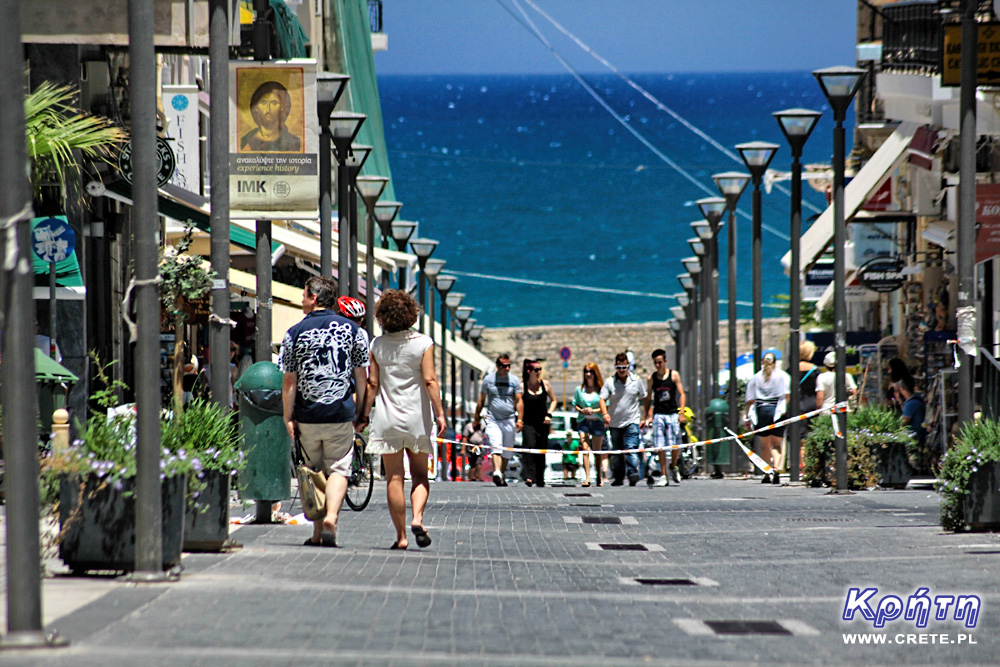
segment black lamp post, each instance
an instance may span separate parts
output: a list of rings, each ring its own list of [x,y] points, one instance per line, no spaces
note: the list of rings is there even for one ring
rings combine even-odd
[[[330,124],[333,142],[338,162],[337,179],[338,241],[338,291],[341,296],[350,294],[349,276],[350,256],[350,174],[348,162],[352,143],[367,115],[350,112],[335,112],[330,115]],[[321,272],[328,277],[332,276],[332,257],[329,259],[331,266],[323,266],[321,253]],[[324,242],[321,228],[321,243],[328,248],[332,242],[332,231],[330,242]]]
[[[453,340],[454,340],[456,328],[455,325],[457,310],[461,305],[466,295],[463,293],[453,291],[445,298],[444,303],[451,317],[449,322],[450,326],[450,333]],[[457,388],[455,382],[454,374],[452,374],[451,380],[449,385],[451,402],[450,406],[451,420],[453,423],[458,410],[457,397]],[[442,368],[442,382],[447,384],[447,368],[443,359]]]
[[[712,328],[710,320],[711,316],[711,308],[707,298],[708,268],[703,266],[704,258],[695,257],[682,258],[682,264],[689,275],[700,284],[701,301],[700,314],[701,353],[699,370],[700,384],[695,386],[695,408],[704,420],[706,416],[705,410],[712,396],[711,365],[709,358],[713,353],[714,346],[705,344],[708,335]]]
[[[761,369],[762,347],[762,257],[761,239],[762,217],[761,186],[764,175],[772,159],[779,148],[778,144],[757,141],[735,145],[750,173],[753,188],[752,193],[752,298],[754,371]]]
[[[739,410],[737,392],[737,306],[737,246],[736,209],[740,196],[751,179],[748,174],[737,172],[724,172],[713,176],[716,185],[726,202],[726,208],[729,214],[729,225],[727,239],[727,286],[727,316],[729,363],[730,369],[728,385],[729,418],[730,428],[736,429],[739,417]],[[732,471],[736,471],[735,443],[733,443]]]
[[[319,153],[320,189],[321,274],[325,276],[332,276],[332,174],[331,155],[333,138],[330,121],[335,106],[342,94],[350,77],[346,75],[325,72],[317,73],[317,85],[316,89],[318,121],[320,125],[320,148]]]
[[[395,220],[403,203],[396,201],[381,201],[376,204],[375,211],[375,218],[379,226],[381,237],[381,248],[388,249],[388,242],[392,235],[391,224]]]
[[[436,284],[437,278],[446,263],[446,260],[436,259],[429,259],[424,269],[424,273],[428,282],[429,300],[429,304],[425,313],[421,313],[421,318],[427,315],[428,325],[428,334],[433,340],[435,325],[435,300]]]
[[[360,298],[359,268],[359,254],[358,250],[359,232],[359,220],[357,208],[357,199],[360,194],[356,183],[363,165],[373,148],[367,145],[352,144],[347,161],[348,180],[349,224],[349,251],[348,255],[350,263],[347,270],[350,289],[348,294],[355,299]],[[338,271],[343,276],[343,268]]]
[[[410,240],[410,247],[417,258],[420,271],[418,291],[420,307],[426,312],[425,277],[424,271],[426,263],[433,253],[439,242],[435,240],[423,238],[419,238]],[[419,330],[422,334],[424,330],[423,319],[419,319]]]
[[[436,280],[436,288],[440,298],[441,351],[440,382],[443,404],[445,404],[446,398],[446,370],[448,327],[448,316],[447,299],[457,280],[457,277],[451,274],[439,273]]]
[[[688,340],[686,344],[687,357],[689,358],[687,375],[682,377],[690,398],[688,402],[694,409],[699,409],[700,415],[699,380],[700,371],[699,350],[699,338],[701,334],[699,327],[704,325],[699,320],[697,283],[690,273],[677,274],[678,281],[689,296],[688,315]]]
[[[389,178],[378,176],[357,176],[355,180],[356,186],[366,208],[366,258],[365,325],[369,336],[373,335],[375,282],[374,277],[374,230],[375,226],[374,211],[377,202],[388,182]],[[355,272],[352,278],[352,289],[359,281],[356,274],[356,261],[351,268]],[[357,245],[355,243],[354,250],[355,258]]]
[[[417,227],[417,223],[411,221],[399,220],[394,220],[390,225],[392,237],[396,245],[399,252],[407,253],[407,246],[410,239],[415,232]],[[397,281],[397,288],[406,292],[406,267],[400,266],[398,270]]]
[[[788,109],[772,114],[777,120],[790,146],[792,155],[791,210],[790,220],[791,254],[790,277],[790,338],[788,371],[790,375],[790,414],[798,414],[801,401],[800,391],[799,348],[801,341],[800,323],[801,311],[801,267],[800,246],[801,236],[802,172],[801,158],[803,147],[822,113],[805,109]],[[799,422],[788,425],[790,481],[799,482],[801,432]]]
[[[456,370],[456,359],[453,354],[451,361],[451,373],[453,389],[458,389],[460,394],[459,407],[457,411],[453,412],[452,419],[452,428],[457,430],[457,418],[465,413],[464,398],[464,393],[458,386]],[[454,312],[455,318],[458,322],[459,333],[464,332],[465,326],[475,309],[469,306],[458,306]],[[452,463],[454,463],[454,449],[453,452],[453,459]]]
[[[706,273],[703,284],[705,293],[711,297],[707,304],[711,310],[708,314],[711,327],[703,341],[712,346],[718,346],[720,321],[719,302],[719,261],[718,238],[724,223],[723,217],[727,208],[726,200],[720,197],[698,199],[696,203],[709,226],[710,235],[706,238],[700,229],[694,230],[706,243]],[[719,395],[719,374],[720,366],[718,352],[709,355],[708,375],[709,379],[707,399],[709,401]]]
[[[675,345],[675,357],[674,367],[677,368],[681,359],[682,349],[682,325],[675,319],[671,319],[667,321],[667,325]]]
[[[848,67],[833,67],[813,72],[832,109],[835,123],[833,143],[833,167],[834,171],[833,194],[834,229],[834,324],[836,364],[836,403],[847,401],[846,380],[846,290],[845,260],[846,224],[844,206],[844,181],[846,153],[844,124],[847,110],[856,94],[865,75],[865,70]],[[839,413],[836,418],[838,425],[836,441],[836,493],[849,493],[848,486],[846,440],[846,413]]]
[[[686,311],[687,299],[686,295],[682,295],[674,294],[673,296],[679,304],[669,308],[673,317],[672,321],[677,323],[677,330],[672,332],[676,347],[675,351],[676,361],[674,365],[680,374],[683,363],[683,355],[686,354],[686,329],[688,324]],[[684,303],[681,303],[679,296],[683,296]]]

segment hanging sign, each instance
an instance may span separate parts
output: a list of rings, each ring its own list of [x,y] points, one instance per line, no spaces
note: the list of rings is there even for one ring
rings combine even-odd
[[[1000,78],[1000,22],[978,22],[977,48],[978,52],[977,65],[977,86],[996,85]],[[961,85],[962,27],[960,23],[944,25],[943,44],[941,50],[941,85],[957,87]]]
[[[170,182],[192,193],[201,194],[201,150],[199,132],[198,87],[191,85],[164,85],[162,91],[163,105],[167,119],[167,138],[172,141],[176,159],[176,168]]]
[[[156,169],[157,187],[161,187],[169,182],[175,171],[176,161],[173,151],[166,139],[157,136]],[[118,168],[124,180],[132,185],[133,170],[131,141],[123,146],[118,159]]]
[[[898,257],[880,257],[870,261],[860,268],[857,273],[859,282],[867,289],[875,292],[884,293],[892,292],[901,288],[905,282],[905,276],[902,275],[903,263]]]
[[[230,85],[229,172],[231,217],[239,219],[312,219],[318,216],[319,187],[318,170],[319,142],[316,97],[316,61],[294,59],[276,62],[230,61]]]
[[[32,221],[32,248],[36,256],[45,263],[62,262],[69,258],[75,248],[75,233],[64,216],[59,217],[37,218]]]
[[[1000,184],[982,183],[976,183],[975,217],[977,228],[977,232],[975,252],[975,262],[979,263],[990,259],[1000,254]]]

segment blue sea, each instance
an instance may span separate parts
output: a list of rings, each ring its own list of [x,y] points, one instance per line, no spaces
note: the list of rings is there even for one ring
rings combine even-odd
[[[659,151],[713,191],[705,193],[645,146],[568,74],[539,76],[382,76],[379,81],[385,131],[397,200],[404,203],[400,217],[420,222],[419,235],[441,240],[435,256],[448,261],[445,270],[542,282],[543,286],[461,275],[454,289],[466,293],[465,304],[476,307],[476,321],[489,327],[536,325],[646,322],[669,319],[673,300],[564,289],[556,283],[663,295],[681,291],[676,275],[685,271],[680,260],[693,254],[686,240],[694,235],[688,223],[701,218],[694,200],[716,194],[711,174],[745,168],[656,106],[615,75],[584,75],[611,107]],[[788,171],[791,153],[771,112],[797,106],[825,112],[805,148],[803,163],[830,162],[833,122],[820,89],[809,72],[634,75],[632,80],[724,147],[758,139],[782,146],[770,167]],[[791,289],[778,260],[789,248],[788,239],[763,231],[763,302],[768,305]],[[750,188],[741,198],[737,248],[741,318],[751,318]],[[763,223],[788,237],[790,198],[776,189],[763,196]],[[826,199],[804,183],[804,198],[821,210]],[[720,285],[725,295],[725,231],[720,238]],[[816,213],[804,206],[805,220]],[[765,307],[765,317],[779,312]]]

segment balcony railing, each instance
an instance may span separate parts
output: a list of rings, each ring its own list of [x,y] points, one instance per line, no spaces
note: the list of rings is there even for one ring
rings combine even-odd
[[[981,369],[981,392],[980,405],[984,419],[1000,419],[1000,364],[987,349],[982,347],[978,350],[982,356]]]
[[[896,70],[930,72],[936,72],[940,66],[940,53],[942,37],[942,23],[939,11],[940,2],[912,2],[882,6],[883,29],[881,69],[886,70]]]
[[[370,24],[371,33],[383,33],[383,4],[382,0],[368,0],[368,5]]]

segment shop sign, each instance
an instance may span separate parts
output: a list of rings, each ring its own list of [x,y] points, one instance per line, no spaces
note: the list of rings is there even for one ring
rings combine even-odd
[[[977,86],[996,85],[1000,78],[1000,22],[979,22],[977,45],[978,54],[977,73]],[[944,25],[943,44],[941,51],[941,85],[958,87],[961,83],[962,31],[961,23]]]
[[[801,301],[817,301],[822,297],[830,283],[833,282],[834,274],[834,263],[832,259],[820,259],[813,264],[805,273],[801,294]]]
[[[880,257],[870,261],[860,268],[857,273],[859,283],[869,290],[880,293],[886,293],[895,291],[901,288],[905,282],[906,277],[902,275],[903,263],[898,257]]]
[[[157,137],[156,148],[156,171],[157,187],[161,187],[169,182],[175,171],[176,161],[174,153],[167,140],[161,137]],[[118,158],[118,167],[122,176],[127,183],[132,184],[133,173],[132,152],[132,146],[130,141],[123,146]]]
[[[197,194],[201,194],[201,149],[199,131],[198,87],[188,85],[164,85],[163,90],[163,105],[167,119],[167,127],[166,132],[168,140],[172,140],[176,159],[176,170],[170,182],[183,189]]]
[[[978,229],[975,252],[975,262],[979,263],[990,259],[1000,254],[1000,184],[981,183],[976,185],[976,213],[975,217]]]
[[[855,266],[862,266],[866,263],[878,257],[892,256],[896,249],[896,233],[897,223],[893,222],[871,223],[866,222],[862,223],[855,221],[849,227],[852,236]]]

